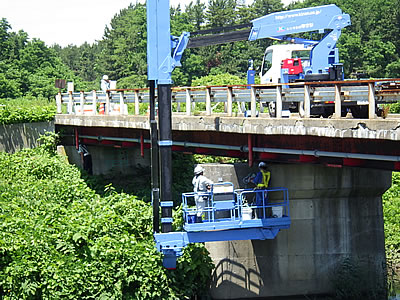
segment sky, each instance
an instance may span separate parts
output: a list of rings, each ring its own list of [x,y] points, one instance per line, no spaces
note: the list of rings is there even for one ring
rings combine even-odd
[[[66,1],[44,0],[3,0],[0,9],[0,18],[5,18],[12,27],[11,31],[16,32],[20,30],[27,32],[30,38],[39,38],[49,46],[56,43],[64,47],[70,44],[81,45],[86,41],[92,43],[102,38],[104,32],[105,26],[109,24],[113,16],[118,13],[122,9],[128,7],[131,2],[136,3],[136,0],[70,0]],[[192,0],[170,0],[170,6],[176,6],[180,3],[182,8]],[[284,0],[283,3],[287,4],[291,0]]]

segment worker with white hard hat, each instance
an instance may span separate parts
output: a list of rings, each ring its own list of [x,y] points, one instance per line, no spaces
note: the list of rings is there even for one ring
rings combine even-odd
[[[107,75],[103,75],[101,82],[101,90],[105,92],[110,89],[110,81]]]
[[[196,208],[197,210],[197,215],[196,222],[201,222],[202,215],[205,207],[206,207],[206,203],[209,198],[207,195],[201,195],[201,193],[204,193],[210,190],[213,183],[212,181],[203,175],[204,171],[203,167],[199,165],[197,165],[194,170],[194,176],[192,182],[194,188]],[[199,193],[200,195],[196,194]]]

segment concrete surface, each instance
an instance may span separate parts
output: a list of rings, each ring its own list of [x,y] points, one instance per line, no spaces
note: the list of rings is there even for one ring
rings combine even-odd
[[[365,119],[322,119],[316,118],[304,119],[300,118],[294,119],[282,118],[278,119],[274,118],[255,118],[212,116],[185,116],[173,114],[172,120],[173,130],[190,131],[214,131],[230,133],[260,134],[267,135],[291,135],[329,137],[350,138],[391,140],[396,141],[400,140],[400,119],[396,118],[384,119],[380,118],[369,120]],[[105,127],[128,128],[145,129],[149,130],[149,122],[147,116],[101,116],[56,115],[55,122],[58,125],[82,126],[93,127]]]
[[[54,122],[36,122],[34,123],[23,123],[7,125],[0,125],[0,151],[11,153],[21,150],[25,148],[32,148],[37,146],[37,139],[43,134],[47,131],[54,132]]]
[[[382,287],[385,281],[384,275],[385,257],[383,222],[381,194],[391,185],[391,172],[357,168],[331,168],[315,165],[271,165],[271,187],[285,186],[289,189],[292,224],[290,228],[280,232],[275,240],[258,241],[239,241],[207,243],[207,247],[211,254],[215,267],[212,280],[211,291],[213,299],[248,299],[262,297],[303,295],[332,293],[335,274],[344,258],[350,258],[365,271],[364,276],[367,283],[366,288]],[[252,171],[245,165],[224,165],[204,164],[205,175],[215,181],[221,180],[234,182],[235,187],[243,187],[242,178]]]

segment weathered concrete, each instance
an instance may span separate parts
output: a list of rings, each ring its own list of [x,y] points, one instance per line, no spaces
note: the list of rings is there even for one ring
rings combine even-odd
[[[145,154],[142,158],[139,148],[115,148],[107,147],[89,146],[88,144],[87,148],[92,157],[93,175],[107,175],[111,176],[116,175],[130,175],[138,173],[142,167],[143,168],[150,169],[150,154],[148,150],[145,150]],[[81,158],[76,149],[75,146],[65,146],[64,148],[68,157],[68,161],[72,164],[74,164],[83,169]]]
[[[213,274],[211,290],[213,299],[231,299],[318,294],[332,293],[336,269],[345,258],[350,257],[366,270],[367,288],[382,287],[384,279],[385,253],[381,194],[391,185],[391,172],[357,168],[330,168],[314,165],[271,165],[271,186],[285,186],[289,189],[292,224],[290,229],[281,231],[275,240],[257,241],[241,241],[206,243],[216,267]],[[221,180],[234,182],[235,186],[243,185],[241,179],[251,171],[244,165],[212,165],[205,164],[205,175],[216,181]]]
[[[54,132],[54,122],[38,122],[34,123],[23,123],[7,125],[0,125],[0,151],[12,153],[25,148],[32,148],[37,146],[37,140],[40,136],[46,132]]]
[[[183,131],[209,131],[216,132],[254,134],[271,135],[286,135],[348,138],[371,139],[376,139],[400,141],[400,121],[398,118],[365,120],[357,119],[324,119],[282,118],[278,119],[274,118],[253,118],[217,116],[190,116],[190,117],[174,114],[172,120],[173,124],[172,129]],[[144,116],[90,116],[68,115],[56,115],[55,123],[59,125],[98,127],[133,128],[149,130],[149,124],[148,117]]]

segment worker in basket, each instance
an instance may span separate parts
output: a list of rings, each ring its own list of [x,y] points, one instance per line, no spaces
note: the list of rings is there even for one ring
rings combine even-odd
[[[210,191],[213,183],[212,181],[203,175],[204,173],[204,169],[203,167],[199,165],[195,167],[194,172],[194,176],[192,182],[194,189],[195,196],[194,196],[196,207],[197,212],[196,217],[196,222],[201,222],[202,220],[202,216],[207,203],[209,199],[209,196],[203,195],[199,195],[196,193],[202,193]]]
[[[258,166],[259,167],[259,171],[256,175],[256,176],[253,180],[253,182],[256,186],[255,190],[263,190],[268,188],[271,175],[270,171],[268,171],[266,162],[260,162]],[[265,206],[267,202],[268,198],[268,195],[266,191],[256,191],[256,201],[255,205],[258,206]],[[259,217],[261,216],[265,218],[266,217],[264,214],[265,210],[261,208],[257,208],[257,216]]]

